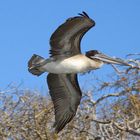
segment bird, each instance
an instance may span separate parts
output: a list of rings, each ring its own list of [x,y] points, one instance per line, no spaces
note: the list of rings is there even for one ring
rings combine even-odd
[[[85,33],[93,27],[95,26],[95,21],[89,17],[86,12],[82,12],[76,16],[68,18],[65,22],[58,27],[50,37],[50,58],[46,59],[38,55],[34,54],[28,62],[28,71],[34,75],[39,76],[44,72],[48,72],[47,78],[47,82],[49,90],[50,95],[53,102],[55,115],[55,121],[54,125],[56,134],[58,133],[73,119],[76,114],[77,109],[80,103],[82,96],[82,92],[79,85],[77,75],[78,73],[82,73],[93,70],[99,69],[104,64],[115,64],[127,66],[131,65],[121,59],[110,57],[104,54],[97,50],[92,50],[88,51],[84,54],[81,53],[81,41]]]

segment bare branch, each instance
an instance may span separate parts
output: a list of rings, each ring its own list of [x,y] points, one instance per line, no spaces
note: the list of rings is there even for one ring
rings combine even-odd
[[[105,99],[109,98],[110,97],[118,97],[123,96],[126,92],[127,91],[122,91],[119,93],[113,93],[105,95],[96,100],[93,104],[94,105],[95,105],[104,100]]]

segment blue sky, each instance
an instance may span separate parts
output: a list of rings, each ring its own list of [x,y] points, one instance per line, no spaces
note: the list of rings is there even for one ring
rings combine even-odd
[[[49,39],[54,30],[69,17],[72,17],[85,10],[89,15],[92,18],[96,21],[96,27],[92,28],[85,36],[82,41],[82,51],[84,52],[91,49],[96,49],[109,55],[124,58],[125,54],[140,52],[140,0],[95,0],[72,0],[68,1],[64,0],[40,0],[42,1],[34,0],[1,0],[0,3],[0,62],[1,66],[0,73],[1,80],[0,81],[0,89],[3,90],[8,84],[12,82],[18,85],[18,84],[22,83],[21,87],[24,88],[37,89],[43,91],[47,88],[45,80],[47,74],[43,74],[41,77],[36,77],[30,74],[27,70],[27,63],[32,54],[38,54],[44,57],[48,57],[49,45]],[[106,66],[94,73],[97,76],[104,77],[105,74],[109,74],[111,71],[109,66]],[[80,77],[80,84],[84,83],[81,75]],[[89,77],[88,74],[85,78],[85,79]]]

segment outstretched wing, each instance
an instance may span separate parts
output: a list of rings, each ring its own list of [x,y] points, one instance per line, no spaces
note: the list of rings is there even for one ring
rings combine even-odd
[[[89,29],[95,25],[95,23],[91,18],[90,20],[89,16],[84,12],[78,16],[71,18],[67,19],[66,22],[59,26],[56,30],[52,35],[50,39],[51,50],[50,51],[51,57],[56,57],[54,58],[61,57],[70,57],[77,54],[81,53],[80,47],[80,43],[83,36]]]
[[[54,74],[50,73],[49,75],[48,73],[47,81],[50,92],[51,97],[54,105],[55,111],[55,129],[56,133],[57,133],[63,129],[67,123],[71,121],[71,119],[75,116],[77,108],[80,103],[81,96],[82,94],[79,85],[78,86],[77,75],[75,74]]]

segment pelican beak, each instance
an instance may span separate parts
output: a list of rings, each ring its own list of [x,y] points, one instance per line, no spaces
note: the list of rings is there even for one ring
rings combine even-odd
[[[101,53],[97,54],[96,54],[90,58],[95,59],[96,59],[108,64],[114,64],[128,66],[132,66],[132,65],[121,59],[117,58],[110,57],[104,54]]]

